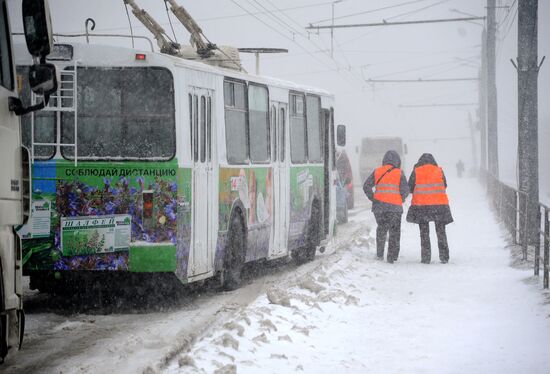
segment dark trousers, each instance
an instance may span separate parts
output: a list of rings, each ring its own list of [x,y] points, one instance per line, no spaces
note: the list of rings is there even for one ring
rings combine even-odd
[[[420,230],[421,248],[421,261],[428,264],[431,260],[431,249],[430,234],[429,223],[420,223],[419,226]],[[438,243],[439,253],[439,257],[441,261],[447,262],[449,259],[449,250],[445,228],[445,224],[440,223],[436,222],[435,225]]]
[[[401,224],[401,219],[402,213],[388,212],[376,213],[375,217],[377,224],[376,236],[377,252],[377,257],[383,257],[386,239],[389,232],[388,247],[388,252],[387,256],[388,260],[393,261],[397,260],[399,254],[400,248]]]

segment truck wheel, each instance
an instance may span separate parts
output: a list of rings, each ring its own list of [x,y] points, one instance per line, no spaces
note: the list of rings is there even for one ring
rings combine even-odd
[[[4,295],[3,274],[3,270],[0,262],[0,311],[3,312],[0,316],[0,363],[4,363],[4,359],[7,355],[8,351],[8,340],[9,332],[7,331],[8,325],[7,327],[8,321],[8,315],[4,309]]]
[[[241,283],[242,267],[243,269],[245,258],[245,237],[244,226],[241,219],[237,214],[232,219],[230,224],[228,245],[227,246],[223,274],[224,272],[223,288],[226,290],[234,290],[240,287]]]

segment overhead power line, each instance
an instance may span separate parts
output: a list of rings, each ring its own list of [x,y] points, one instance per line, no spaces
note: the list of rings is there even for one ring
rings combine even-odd
[[[473,106],[477,106],[480,104],[476,102],[472,102],[474,103],[445,103],[423,104],[400,104],[399,107],[402,108],[418,108],[437,107],[456,107]]]
[[[303,46],[303,45],[293,38],[287,35],[276,26],[274,26],[255,15],[236,1],[237,0],[229,0],[234,4],[242,10],[246,12],[251,16],[252,16],[267,27],[284,38],[288,40],[293,43],[315,60],[326,67],[331,68],[330,64],[321,59],[312,52]],[[336,72],[351,86],[353,86],[355,82],[350,80],[345,76],[341,74],[340,69],[338,64],[335,60],[331,60],[336,66]],[[257,9],[259,8],[250,2],[252,1],[248,0],[246,1]],[[284,25],[284,23],[279,20],[278,23],[283,25],[283,29],[287,29]],[[295,35],[303,36],[299,34],[295,34]],[[290,28],[291,33],[293,28]]]
[[[460,22],[476,20],[484,20],[486,17],[463,17],[461,18],[438,19],[426,20],[407,21],[389,22],[385,22],[358,24],[348,24],[334,25],[318,26],[310,25],[304,28],[310,30],[332,29],[345,28],[375,27],[382,26],[394,26],[416,24],[448,23],[449,22]]]
[[[377,12],[389,9],[400,7],[412,4],[417,3],[428,1],[429,0],[414,0],[398,4],[369,10],[344,15],[336,17],[334,17],[334,20],[342,19],[347,18],[354,17],[360,15],[368,14]],[[332,21],[332,18],[327,18],[325,19],[320,20],[312,22],[310,23],[312,24],[321,23],[323,22]]]
[[[476,77],[472,78],[452,78],[430,79],[425,79],[421,78],[415,79],[369,79],[365,82],[372,83],[423,83],[446,82],[452,82],[475,81],[479,81],[479,78]]]

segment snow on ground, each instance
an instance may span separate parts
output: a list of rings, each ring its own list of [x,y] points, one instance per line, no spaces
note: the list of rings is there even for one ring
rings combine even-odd
[[[403,222],[402,248],[399,260],[393,265],[375,260],[372,214],[368,211],[366,199],[358,192],[356,209],[349,214],[349,224],[338,227],[338,236],[324,254],[318,254],[314,262],[297,267],[291,264],[259,266],[259,274],[249,277],[241,289],[227,293],[204,289],[151,308],[145,307],[134,310],[123,302],[106,308],[65,309],[67,304],[56,306],[57,299],[34,293],[25,294],[29,312],[23,350],[9,357],[1,371],[8,373],[211,373],[274,373],[289,372],[322,373],[545,373],[550,372],[550,293],[540,292],[540,280],[533,277],[531,267],[510,267],[510,249],[506,247],[505,235],[489,209],[484,190],[473,180],[451,180],[449,190],[455,222],[447,227],[452,259],[445,265],[438,263],[435,235],[432,231],[432,265],[420,264],[419,234],[416,226]]]
[[[253,302],[210,327],[188,351],[179,355],[166,369],[166,373],[207,372],[270,373],[293,372],[320,373],[349,372],[366,373],[550,373],[550,311],[544,300],[537,282],[532,282],[531,271],[509,267],[510,257],[502,231],[490,210],[483,189],[473,180],[453,180],[449,191],[455,223],[447,227],[452,260],[447,265],[439,264],[434,231],[432,227],[432,265],[420,264],[419,234],[417,226],[404,223],[401,254],[398,262],[392,265],[375,260],[374,242],[366,227],[361,238],[353,240],[349,248],[331,248],[332,253],[320,259],[319,266],[289,282],[275,283]],[[352,216],[352,224],[371,222],[371,213],[365,212]]]

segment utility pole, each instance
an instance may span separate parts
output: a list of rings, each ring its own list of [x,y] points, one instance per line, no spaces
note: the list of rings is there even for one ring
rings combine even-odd
[[[479,75],[479,114],[480,146],[480,166],[482,173],[482,177],[485,178],[488,170],[487,163],[487,88],[487,74],[486,51],[486,29],[484,28],[482,32],[481,65]]]
[[[488,147],[488,171],[491,176],[497,179],[499,178],[498,143],[498,124],[497,99],[496,76],[496,33],[497,29],[496,20],[496,0],[487,0],[487,39],[486,50],[487,58],[486,62],[487,66],[487,84],[486,88],[487,98],[487,123],[488,129],[487,133]]]
[[[337,1],[333,1],[331,5],[332,9],[332,19],[331,38],[331,58],[333,58],[334,44],[334,8],[335,4],[339,3],[343,0],[335,0]]]
[[[525,192],[527,199],[519,198],[521,212],[527,211],[526,217],[520,214],[520,227],[527,227],[528,243],[534,244],[539,235],[539,225],[537,218],[539,199],[538,158],[538,73],[539,69],[538,60],[538,0],[518,0],[518,55],[517,62],[518,84],[518,157],[519,179],[519,190]]]
[[[472,162],[476,173],[477,175],[479,169],[478,152],[476,141],[476,134],[474,122],[471,113],[468,113],[469,126],[471,142],[472,152]]]

